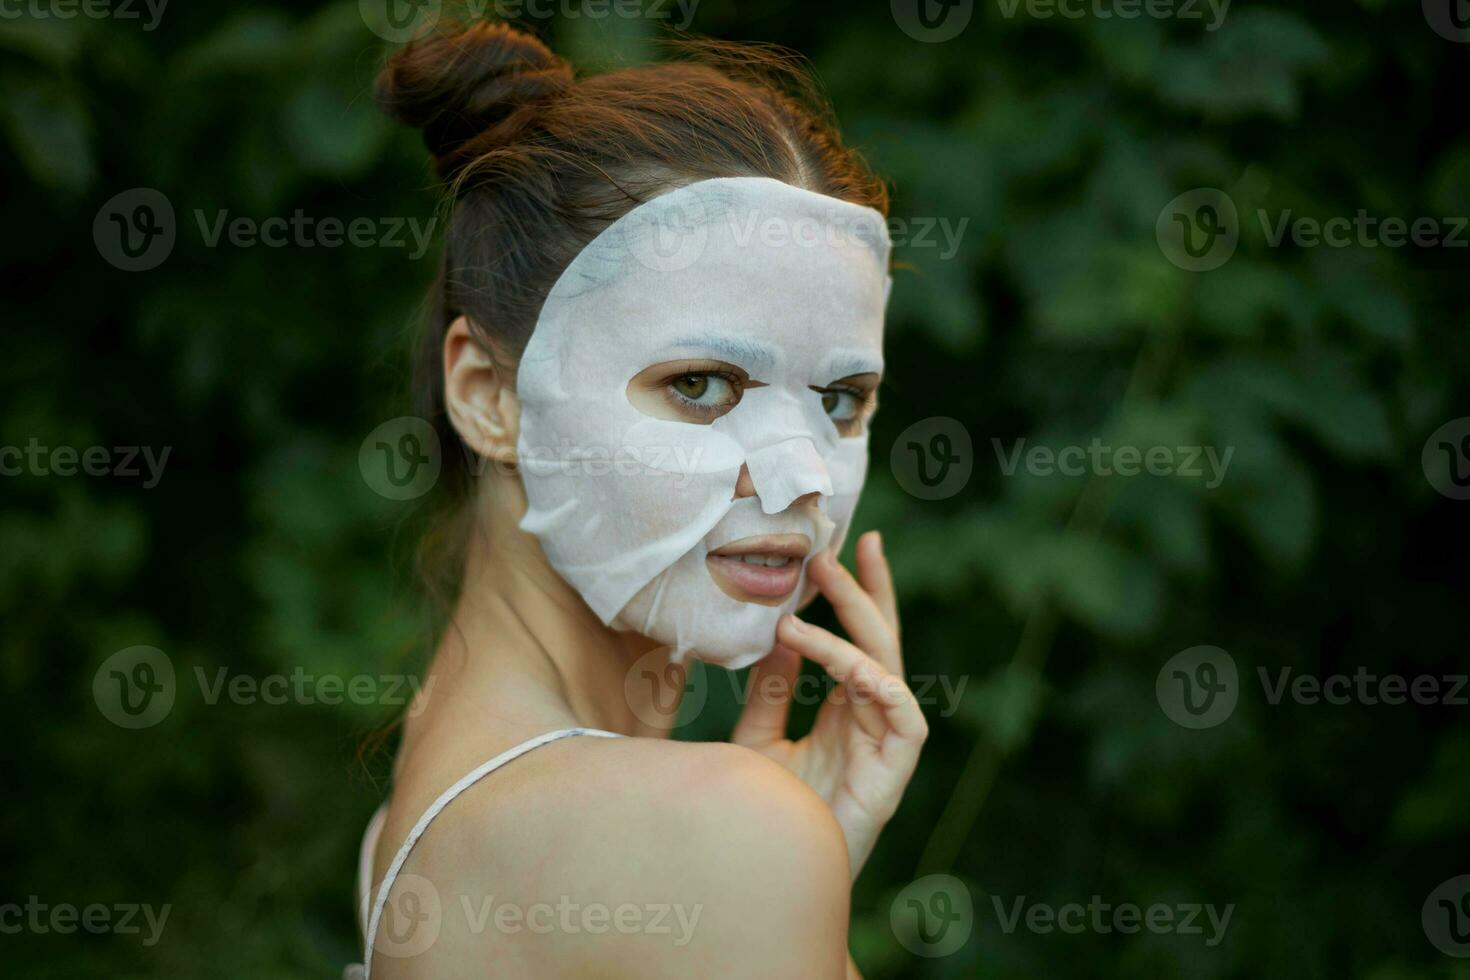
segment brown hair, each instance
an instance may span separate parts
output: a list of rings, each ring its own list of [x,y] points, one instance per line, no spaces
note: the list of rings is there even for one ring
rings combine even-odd
[[[476,337],[509,371],[520,358],[549,290],[572,259],[606,226],[652,196],[704,178],[763,176],[887,212],[887,188],[841,140],[828,109],[795,54],[767,46],[684,40],[676,45],[680,60],[578,78],[569,64],[532,36],[507,25],[482,21],[409,44],[392,55],[376,82],[379,107],[403,124],[419,128],[452,200],[438,282],[418,352],[414,381],[416,412],[434,424],[445,447],[443,480],[449,517],[424,543],[428,551],[444,551],[445,588],[456,591],[463,556],[455,551],[465,534],[455,518],[473,484],[474,468],[445,415],[441,356],[446,329],[460,315],[466,316]]]

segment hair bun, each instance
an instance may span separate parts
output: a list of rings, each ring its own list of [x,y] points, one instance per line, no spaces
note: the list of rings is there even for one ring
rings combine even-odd
[[[420,129],[442,177],[451,178],[466,144],[474,139],[480,149],[511,140],[520,127],[519,123],[496,133],[520,110],[561,93],[574,82],[571,65],[551,52],[539,39],[504,24],[481,21],[457,33],[441,34],[415,41],[393,54],[376,80],[375,95],[380,109],[399,122]]]

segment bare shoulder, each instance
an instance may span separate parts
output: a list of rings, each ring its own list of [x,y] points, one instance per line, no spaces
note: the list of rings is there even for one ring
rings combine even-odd
[[[447,970],[484,967],[493,959],[508,975],[620,976],[843,977],[849,892],[847,853],[841,830],[826,804],[790,771],[746,748],[723,743],[686,743],[647,739],[573,738],[540,748],[465,793],[435,821],[406,868],[434,883],[444,913],[440,938],[422,959],[424,972],[384,972],[384,976],[442,975]]]

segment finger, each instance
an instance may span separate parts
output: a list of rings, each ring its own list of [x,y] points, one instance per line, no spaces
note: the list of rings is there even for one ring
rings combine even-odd
[[[879,696],[886,709],[885,716],[894,734],[903,742],[914,742],[920,745],[928,736],[928,723],[914,694],[900,676],[890,673],[879,679],[880,690]],[[917,745],[914,749],[914,758],[917,759]]]
[[[860,727],[879,744],[880,750],[897,731],[895,722],[911,727],[911,719],[897,717],[907,699],[903,693],[905,689],[900,679],[885,671],[876,662],[870,661],[856,667],[844,686],[846,699],[852,705]]]
[[[795,680],[800,671],[802,659],[799,652],[778,644],[769,656],[758,662],[750,677],[746,702],[732,734],[732,742],[744,745],[763,745],[784,739]]]
[[[864,534],[858,540],[856,550],[859,582],[872,597],[896,636],[901,636],[896,596],[890,568],[886,558],[880,533],[876,530]]]
[[[809,566],[811,578],[832,605],[841,624],[855,643],[889,669],[899,669],[900,659],[896,634],[873,598],[829,550],[812,559]]]
[[[787,615],[779,622],[777,635],[780,643],[793,649],[822,666],[845,689],[840,696],[852,707],[854,718],[865,733],[876,740],[882,740],[891,728],[886,716],[888,709],[886,699],[892,696],[884,691],[883,678],[891,676],[871,657],[849,642],[820,627],[805,623],[793,616]]]
[[[878,736],[880,755],[886,768],[906,782],[916,769],[920,753],[928,734],[928,724],[915,696],[901,678],[893,674],[876,672],[876,667],[857,670],[859,691],[855,696],[870,699],[881,706],[887,731]]]

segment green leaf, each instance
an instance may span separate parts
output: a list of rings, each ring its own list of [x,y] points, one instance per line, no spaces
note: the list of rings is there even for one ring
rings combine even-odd
[[[984,733],[990,742],[1004,754],[1008,754],[1025,744],[1040,714],[1046,691],[1045,682],[1033,672],[1012,666],[992,673],[971,686],[960,702],[958,716],[970,726]]]
[[[83,193],[97,179],[92,147],[92,124],[82,100],[58,82],[36,80],[28,84],[16,86],[0,103],[0,121],[31,177],[39,184],[72,194]]]
[[[1164,102],[1183,108],[1197,110],[1210,117],[1227,118],[1264,114],[1283,119],[1294,119],[1300,110],[1302,77],[1329,62],[1329,45],[1315,29],[1298,16],[1275,9],[1245,9],[1231,8],[1225,26],[1194,45],[1170,47],[1159,61],[1154,82]]]

